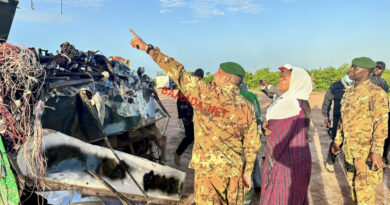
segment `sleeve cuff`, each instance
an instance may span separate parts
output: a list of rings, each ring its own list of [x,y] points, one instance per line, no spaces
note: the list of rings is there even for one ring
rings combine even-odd
[[[336,144],[339,148],[342,143],[342,140],[338,139],[337,140],[337,136],[333,142],[335,144]]]
[[[370,152],[373,153],[377,154],[382,157],[383,153],[383,146],[380,148],[371,148]]]
[[[249,175],[250,177],[253,171],[256,158],[256,155],[254,155],[254,158],[250,158],[250,160],[247,160],[245,166],[244,175]]]
[[[251,176],[254,168],[254,162],[250,163],[252,164],[247,163],[245,168],[244,175],[246,175]]]
[[[152,59],[156,61],[160,52],[160,49],[157,47],[156,47],[152,50],[154,51],[150,53],[152,53],[151,58],[152,56]]]

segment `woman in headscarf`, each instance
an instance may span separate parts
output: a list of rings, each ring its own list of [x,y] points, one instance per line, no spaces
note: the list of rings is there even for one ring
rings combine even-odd
[[[275,102],[271,104],[267,111],[265,124],[264,124],[267,141],[267,146],[265,164],[262,175],[262,185],[260,205],[271,204],[292,204],[296,205],[308,204],[307,194],[311,171],[311,156],[308,141],[307,131],[310,121],[310,107],[308,103],[308,99],[312,89],[312,82],[310,77],[306,71],[300,68],[294,67],[290,73],[280,79],[279,88],[283,93]]]

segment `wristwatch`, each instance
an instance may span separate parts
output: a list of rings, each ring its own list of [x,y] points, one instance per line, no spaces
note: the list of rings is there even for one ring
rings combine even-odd
[[[153,48],[155,47],[151,44],[148,44],[148,49],[147,47],[146,53],[149,54],[151,50],[155,49]]]
[[[379,155],[377,156],[381,156],[380,153],[379,153],[375,151],[371,151],[369,152]]]

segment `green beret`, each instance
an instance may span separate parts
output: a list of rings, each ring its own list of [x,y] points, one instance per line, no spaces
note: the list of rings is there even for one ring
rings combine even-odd
[[[220,67],[224,72],[244,78],[245,74],[245,70],[239,64],[232,62],[226,62],[221,64],[220,63]]]
[[[368,69],[372,69],[376,67],[376,63],[371,59],[367,57],[359,57],[361,58],[356,58],[352,60],[352,65],[354,65],[354,66],[363,68]]]

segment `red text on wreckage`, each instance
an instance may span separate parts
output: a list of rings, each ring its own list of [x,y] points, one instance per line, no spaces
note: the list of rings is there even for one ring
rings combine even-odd
[[[174,95],[174,91],[173,89],[169,89],[166,87],[165,86],[162,90],[162,94],[169,96],[176,99],[180,99],[181,102],[186,102],[186,103],[191,105],[194,109],[197,108],[199,108],[206,112],[209,112],[219,117],[221,112],[223,118],[224,116],[225,118],[225,114],[229,111],[219,107],[213,106],[210,104],[208,105],[208,109],[206,103],[203,107],[203,105],[202,101],[194,97],[193,96],[189,102],[188,98],[189,100],[189,96],[184,96],[181,92],[179,96],[179,91],[177,91],[176,95]],[[207,107],[207,111],[206,109]],[[223,111],[223,115],[222,113]]]

